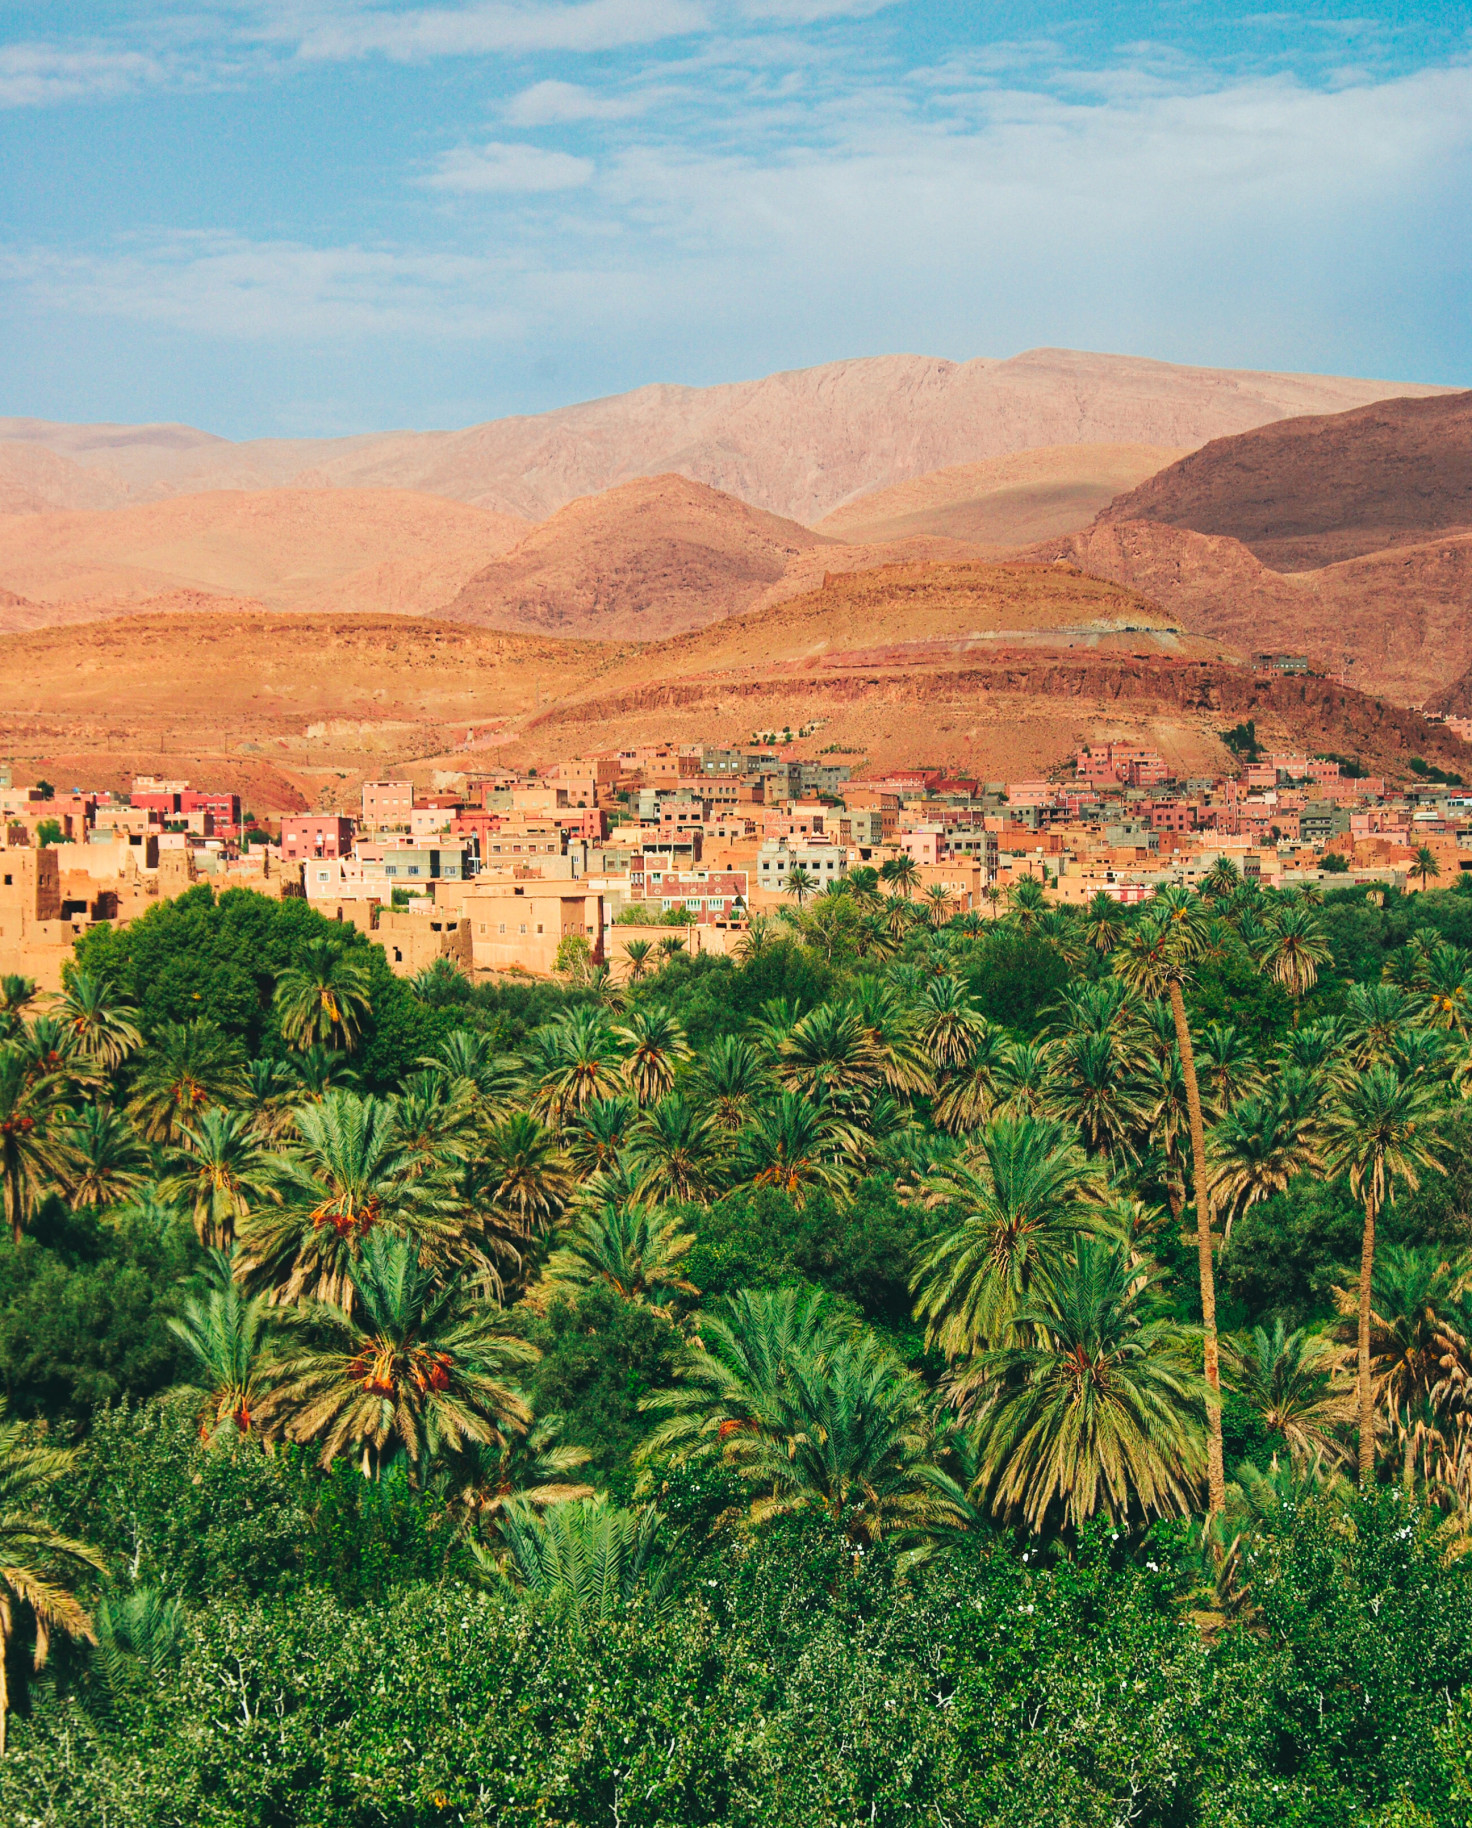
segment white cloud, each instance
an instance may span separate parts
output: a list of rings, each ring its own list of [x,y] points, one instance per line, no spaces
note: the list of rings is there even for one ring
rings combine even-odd
[[[576,188],[587,183],[596,169],[590,160],[521,143],[491,142],[480,148],[457,148],[442,155],[436,172],[420,181],[429,188],[458,193],[546,193]]]
[[[587,121],[611,121],[633,118],[647,111],[655,98],[652,92],[635,95],[601,95],[584,87],[564,81],[549,80],[538,83],[514,96],[504,110],[504,117],[513,126],[532,127]]]
[[[0,107],[36,106],[83,98],[108,97],[163,82],[166,70],[156,59],[141,52],[84,45],[69,47],[39,43],[0,45]]]
[[[548,52],[592,53],[648,44],[704,30],[710,21],[699,0],[577,0],[573,4],[518,3],[514,0],[493,0],[489,3],[398,12],[359,8],[281,19],[264,35],[291,44],[304,60],[346,60],[378,54],[406,62],[450,56]]]

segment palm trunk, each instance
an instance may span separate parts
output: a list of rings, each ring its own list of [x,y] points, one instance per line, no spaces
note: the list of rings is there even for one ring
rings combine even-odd
[[[1357,1389],[1358,1403],[1358,1475],[1361,1488],[1367,1487],[1374,1476],[1374,1408],[1371,1375],[1371,1321],[1372,1279],[1375,1245],[1376,1205],[1373,1193],[1366,1191],[1360,1274],[1358,1316]]]
[[[1168,988],[1187,1095],[1193,1160],[1197,1219],[1198,1262],[1203,1325],[1205,1378],[1215,1398],[1208,1406],[1208,1486],[1209,1512],[1216,1515],[1225,1507],[1225,1484],[1220,1393],[1221,1388],[1215,1300],[1213,1249],[1202,1108],[1193,1052],[1180,984],[1173,978]]]

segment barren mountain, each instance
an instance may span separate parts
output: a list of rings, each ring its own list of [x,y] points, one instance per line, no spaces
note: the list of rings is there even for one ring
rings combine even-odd
[[[866,494],[822,518],[817,530],[848,540],[887,541],[922,535],[942,535],[1000,548],[1015,548],[1085,527],[1111,500],[1186,454],[1180,450],[1162,446],[1089,444],[1047,447],[940,470]]]
[[[1144,444],[1184,449],[1294,414],[1338,412],[1392,395],[1432,396],[1447,390],[1360,380],[1185,367],[1127,357],[1042,349],[1004,360],[982,358],[962,363],[907,355],[851,360],[710,389],[658,384],[612,398],[448,432],[397,432],[336,439],[230,442],[184,426],[68,426],[29,420],[0,420],[0,441],[45,449],[107,479],[108,485],[134,501],[208,490],[338,486],[407,489],[441,495],[540,520],[571,501],[642,476],[673,471],[807,524],[869,491],[947,467],[1046,446]]]
[[[319,606],[419,612],[440,607],[490,557],[503,551],[527,530],[522,521],[440,498],[390,490],[278,490],[261,493],[217,492],[108,511],[8,515],[0,518],[0,582],[40,608],[54,606],[48,622],[118,613],[119,607],[178,591],[254,599],[271,608]]]
[[[1387,400],[1349,412],[1289,419],[1232,437],[1215,439],[1118,499],[1099,517],[1104,523],[1145,520],[1236,539],[1280,573],[1306,571],[1393,546],[1420,544],[1430,535],[1457,528],[1472,529],[1472,391],[1427,398]]]
[[[1068,557],[1089,573],[1134,588],[1194,631],[1248,650],[1302,653],[1325,674],[1344,674],[1363,690],[1416,706],[1445,688],[1472,660],[1472,534],[1448,534],[1413,545],[1401,545],[1313,570],[1283,574],[1268,568],[1240,541],[1142,520],[1106,522],[1036,549],[1041,558]]]
[[[588,637],[648,640],[700,626],[741,610],[781,577],[794,556],[828,543],[818,534],[680,476],[667,475],[631,482],[596,496],[573,502],[528,534],[513,550],[472,577],[442,612],[451,619],[498,627]]]

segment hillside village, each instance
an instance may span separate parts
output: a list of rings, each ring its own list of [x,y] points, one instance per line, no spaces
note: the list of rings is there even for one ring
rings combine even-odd
[[[561,762],[547,769],[438,772],[430,790],[404,778],[364,782],[359,814],[266,811],[180,781],[138,775],[128,795],[0,780],[0,950],[6,966],[56,990],[76,940],[99,922],[120,925],[198,884],[300,898],[381,945],[394,972],[410,977],[443,957],[467,973],[547,974],[602,963],[619,979],[659,946],[720,953],[734,949],[752,922],[843,890],[851,873],[865,868],[939,917],[995,918],[1022,879],[1035,879],[1045,902],[1142,902],[1164,883],[1196,884],[1222,857],[1267,887],[1363,883],[1413,891],[1472,874],[1472,785],[1415,757],[1406,786],[1362,772],[1349,758],[1267,751],[1249,723],[1221,734],[1242,765],[1234,772],[1180,780],[1154,748],[1095,741],[1049,778],[983,782],[922,768],[871,778],[834,759],[798,759],[792,743],[756,739],[747,747],[653,744]],[[1445,719],[1452,734],[1472,738],[1472,722]]]

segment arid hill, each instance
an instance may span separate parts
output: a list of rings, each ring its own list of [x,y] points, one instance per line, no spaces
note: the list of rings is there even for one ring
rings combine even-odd
[[[675,471],[767,510],[808,524],[866,492],[945,468],[1045,446],[1144,444],[1186,449],[1294,414],[1337,412],[1392,395],[1431,396],[1446,390],[1363,380],[1194,368],[1119,356],[1041,349],[1003,360],[985,358],[959,363],[910,354],[851,360],[720,387],[649,386],[625,395],[449,432],[393,432],[335,439],[228,441],[186,426],[69,426],[30,420],[0,420],[0,445],[45,450],[94,477],[120,501],[224,489],[355,487],[406,489],[446,496],[540,521],[571,501],[640,477]],[[32,500],[52,507],[111,504],[80,501],[70,469],[47,479],[33,468],[24,482]]]
[[[742,609],[781,578],[794,556],[826,544],[821,535],[676,474],[634,481],[564,507],[501,558],[476,573],[442,611],[447,618],[497,627],[584,637],[651,640],[701,626]]]
[[[1015,548],[1083,528],[1121,492],[1132,488],[1186,453],[1163,446],[1087,444],[1048,447],[946,468],[866,494],[827,515],[817,524],[818,530],[847,540],[890,541],[925,535],[941,535],[998,548]]]
[[[1309,571],[1394,546],[1422,544],[1428,536],[1455,529],[1472,530],[1472,391],[1432,398],[1394,399],[1335,415],[1293,418],[1209,443],[1120,497],[1098,518],[1105,523],[1143,520],[1235,539],[1276,572]]]
[[[209,608],[208,597],[254,599],[268,608],[345,607],[413,613],[440,607],[489,558],[507,549],[528,530],[519,519],[408,491],[321,489],[191,495],[125,509],[0,516],[0,583],[38,608],[63,605],[48,620],[78,620],[178,591],[199,593],[198,609]],[[0,626],[17,624],[0,607]]]

